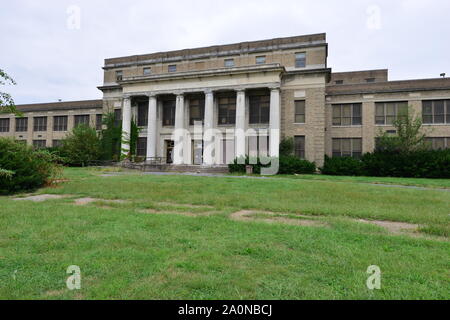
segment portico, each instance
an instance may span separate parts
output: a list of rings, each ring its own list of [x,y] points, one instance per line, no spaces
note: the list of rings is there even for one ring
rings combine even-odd
[[[206,166],[225,165],[235,158],[248,155],[258,155],[259,145],[249,142],[253,138],[262,132],[264,137],[268,138],[269,143],[265,143],[264,151],[259,155],[269,155],[277,158],[280,139],[280,91],[279,87],[246,88],[241,86],[236,88],[222,89],[207,88],[201,91],[196,91],[185,92],[178,90],[171,94],[154,92],[130,94],[124,95],[122,121],[123,135],[122,150],[125,156],[130,152],[129,137],[131,129],[131,122],[133,115],[137,123],[143,121],[137,121],[141,109],[134,110],[133,99],[144,95],[148,97],[147,124],[141,132],[140,137],[146,140],[146,152],[145,157],[148,162],[158,159],[163,163],[172,163],[176,165],[201,165]],[[252,103],[252,109],[249,104],[252,99],[261,96],[270,97],[270,105],[267,117],[269,121],[249,121],[255,118],[250,112],[266,112],[266,110],[259,111],[260,106],[256,103]],[[173,141],[173,151],[172,158],[168,159],[167,147],[172,148],[171,141]]]

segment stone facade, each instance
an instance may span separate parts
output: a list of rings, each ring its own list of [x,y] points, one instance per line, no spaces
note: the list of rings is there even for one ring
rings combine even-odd
[[[385,103],[386,120],[394,108],[389,102],[404,102],[412,108],[417,116],[421,118],[425,100],[444,101],[443,124],[440,113],[442,102],[437,102],[435,108],[437,123],[423,125],[427,135],[435,138],[446,137],[450,148],[450,79],[445,78],[401,81],[388,81],[388,69],[333,73],[327,64],[328,47],[325,34],[301,36],[241,43],[117,58],[106,59],[104,66],[104,84],[98,88],[103,92],[103,100],[19,106],[29,119],[27,132],[15,133],[15,117],[11,115],[0,116],[11,119],[9,132],[0,132],[0,136],[13,136],[30,144],[37,140],[46,140],[46,145],[63,138],[67,131],[55,132],[53,126],[54,115],[68,115],[67,132],[73,128],[75,115],[88,113],[93,126],[98,114],[119,110],[125,135],[129,134],[131,118],[141,125],[138,153],[151,164],[156,162],[190,166],[195,165],[213,166],[223,165],[240,155],[264,155],[277,156],[280,140],[287,137],[296,137],[296,154],[321,166],[325,155],[333,156],[340,144],[345,155],[349,144],[355,154],[373,151],[377,135],[383,131],[394,131],[392,125],[380,123],[380,103]],[[34,132],[32,118],[47,116],[47,132]],[[125,142],[122,148],[126,151],[129,147]]]

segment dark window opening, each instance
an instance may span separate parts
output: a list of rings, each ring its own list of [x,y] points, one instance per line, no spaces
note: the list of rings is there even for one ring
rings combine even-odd
[[[258,96],[250,96],[249,99],[250,108],[249,123],[252,124],[268,124],[270,120],[270,95],[260,95]]]

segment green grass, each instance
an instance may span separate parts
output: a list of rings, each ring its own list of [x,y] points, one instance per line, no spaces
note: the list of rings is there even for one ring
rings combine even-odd
[[[0,198],[0,297],[4,299],[446,299],[450,297],[449,224],[450,192],[381,187],[362,183],[359,178],[348,178],[315,180],[316,176],[290,178],[258,179],[221,178],[127,174],[115,177],[101,177],[100,174],[115,170],[67,169],[64,174],[70,181],[55,188],[42,189],[39,193],[65,194],[80,197],[127,200],[127,203],[110,203],[103,201],[80,207],[72,205],[73,198],[34,203],[23,201],[17,202],[5,197]],[[327,223],[328,227],[302,227],[273,223],[232,221],[229,217],[230,213],[247,209],[285,213],[292,218],[297,214],[308,215]],[[421,225],[423,236],[393,235],[379,227],[355,222],[359,218],[409,222]],[[80,265],[82,274],[82,290],[73,292],[66,289],[66,268],[71,265]],[[370,291],[366,286],[368,265],[380,265],[382,272],[382,290]],[[169,213],[194,212],[198,217],[169,214],[139,214],[140,209],[154,209]],[[445,181],[424,180],[422,186],[445,186]],[[401,178],[402,183],[392,179],[392,184],[419,183]],[[206,217],[200,214],[210,211],[215,214]],[[213,208],[187,206],[207,205]]]

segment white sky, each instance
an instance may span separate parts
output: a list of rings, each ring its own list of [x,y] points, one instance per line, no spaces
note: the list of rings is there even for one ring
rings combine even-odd
[[[450,24],[448,20],[450,0],[333,0],[271,0],[217,0],[178,1],[110,0],[71,1],[61,0],[21,0],[9,1],[3,0],[0,11],[0,67],[9,73],[19,84],[14,87],[8,87],[6,91],[12,93],[17,104],[90,99],[101,98],[101,93],[96,87],[102,84],[103,75],[101,67],[105,58],[272,38],[326,32],[329,45],[329,65],[335,72],[385,68],[390,68],[390,80],[426,78],[435,78],[445,71],[450,77]],[[79,29],[69,28],[67,23],[74,21],[66,11],[74,4],[81,10]]]

